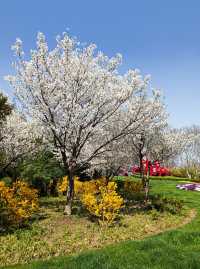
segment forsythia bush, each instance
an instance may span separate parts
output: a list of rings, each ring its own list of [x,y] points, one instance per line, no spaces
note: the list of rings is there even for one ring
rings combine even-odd
[[[68,185],[68,177],[66,176],[64,177],[63,177],[62,181],[59,181],[57,185],[57,189],[59,193],[63,194],[67,191]]]
[[[136,192],[134,193],[142,192],[143,190],[143,186],[142,182],[129,181],[125,181],[124,186],[124,190],[127,192],[132,193]]]
[[[82,201],[87,210],[93,215],[98,217],[99,219],[99,223],[107,226],[111,224],[115,220],[119,213],[120,209],[123,205],[123,198],[116,192],[117,184],[114,182],[109,182],[107,185],[99,186],[99,193],[87,193],[83,194],[82,199]]]
[[[57,187],[59,193],[64,194],[67,192],[69,182],[68,181],[68,177],[66,176],[64,176],[61,181],[58,182]],[[83,190],[83,183],[78,180],[78,177],[75,177],[74,180],[74,188],[75,194],[78,194],[82,192]]]
[[[76,196],[80,196],[85,193],[96,193],[99,191],[99,187],[102,186],[106,185],[106,181],[105,178],[101,178],[97,180],[93,180],[84,182],[79,181],[79,179],[80,178],[76,177],[74,179],[74,191]],[[67,192],[68,186],[68,177],[66,176],[59,182],[58,183],[57,188],[59,193],[63,194]]]
[[[79,181],[77,176],[74,180],[74,191],[76,196],[79,197],[86,209],[93,215],[99,218],[99,223],[103,225],[109,225],[115,220],[119,213],[120,209],[123,205],[123,199],[116,191],[118,185],[114,182],[110,182],[106,185],[106,179],[102,177],[100,179],[83,182]],[[58,191],[63,194],[66,193],[68,186],[68,179],[66,175],[62,180],[62,181],[58,183]]]
[[[1,225],[19,225],[31,217],[34,212],[38,209],[38,199],[37,190],[30,188],[27,183],[20,181],[13,183],[11,187],[7,187],[3,181],[0,181],[0,207]]]

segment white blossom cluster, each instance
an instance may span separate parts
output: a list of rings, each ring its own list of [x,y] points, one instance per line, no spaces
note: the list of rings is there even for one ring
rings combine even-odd
[[[5,154],[3,162],[5,164],[1,168],[5,169],[6,167],[14,165],[19,159],[34,153],[38,148],[41,144],[42,135],[37,128],[37,125],[33,121],[29,122],[22,115],[15,111],[13,111],[7,118],[6,123],[1,127],[1,132],[0,151]]]
[[[160,92],[156,90],[150,91],[150,76],[142,77],[138,70],[129,70],[125,75],[120,75],[118,71],[118,66],[122,63],[122,58],[119,54],[112,58],[108,57],[101,52],[96,52],[96,46],[92,44],[86,47],[81,47],[76,40],[64,33],[62,37],[57,37],[57,45],[53,50],[49,50],[48,45],[43,34],[39,33],[37,37],[37,49],[30,51],[30,58],[26,60],[23,50],[21,40],[18,39],[13,47],[17,59],[14,65],[16,72],[15,76],[7,76],[7,79],[15,90],[15,93],[18,98],[20,108],[27,114],[30,119],[35,121],[42,132],[45,140],[63,160],[64,164],[68,163],[72,159],[84,163],[99,159],[108,151],[119,143],[129,134],[139,134],[142,128],[150,128],[166,120],[161,116],[164,112],[163,106],[160,100]]]

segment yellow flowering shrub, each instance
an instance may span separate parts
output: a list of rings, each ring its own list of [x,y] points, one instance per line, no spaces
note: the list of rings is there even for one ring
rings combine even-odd
[[[81,182],[77,176],[75,176],[74,181],[74,191],[76,196],[79,196],[85,193],[95,193],[99,191],[99,187],[101,186],[105,186],[106,185],[106,181],[105,178],[101,178],[97,180],[92,180],[84,182]],[[61,181],[59,181],[57,185],[57,189],[59,193],[64,194],[67,192],[68,186],[68,177],[66,176],[64,176]]]
[[[97,194],[100,192],[100,187],[106,186],[106,180],[103,176],[102,178],[100,178],[96,180],[92,180],[84,182],[83,181],[82,194],[88,193]]]
[[[103,177],[96,180],[92,180],[84,182],[79,181],[78,177],[75,177],[74,182],[74,190],[76,197],[80,198],[80,199],[87,210],[93,215],[99,218],[99,223],[103,225],[110,225],[116,219],[123,204],[123,198],[116,192],[117,184],[113,182],[106,183],[106,179]],[[66,175],[57,185],[58,192],[62,194],[66,193],[68,186],[68,178]]]
[[[96,181],[94,180],[89,181],[83,182],[82,193],[82,194],[87,193],[96,193],[98,190],[96,183]]]
[[[79,181],[77,177],[75,177],[74,182],[74,191],[76,196],[77,196],[81,195],[84,191],[84,182]]]
[[[65,194],[67,191],[69,182],[68,177],[69,176],[64,176],[61,181],[59,181],[57,185],[57,189],[60,194]],[[79,178],[75,176],[74,181],[74,188],[75,194],[78,194],[82,192],[83,184],[82,182],[77,179]]]
[[[143,191],[143,186],[142,182],[138,181],[138,182],[127,180],[126,180],[124,184],[124,189],[126,192],[133,193],[138,193]]]
[[[67,191],[68,185],[68,177],[66,176],[64,176],[61,181],[59,181],[57,185],[57,189],[59,193],[63,194]]]
[[[99,192],[95,193],[91,193],[91,192],[82,194],[82,199],[81,199],[83,204],[90,213],[95,216],[99,218],[99,222],[101,225],[105,225],[107,226],[113,223],[113,222],[116,218],[118,216],[119,212],[123,205],[123,198],[116,192],[117,186],[118,185],[114,182],[110,182],[106,185],[99,186]]]
[[[37,190],[30,188],[27,183],[19,180],[14,183],[13,183],[11,187],[7,187],[3,181],[0,181],[0,213],[2,222],[4,222],[0,224],[13,224],[18,225],[22,224],[25,220],[29,219],[32,215],[38,208],[38,199]]]

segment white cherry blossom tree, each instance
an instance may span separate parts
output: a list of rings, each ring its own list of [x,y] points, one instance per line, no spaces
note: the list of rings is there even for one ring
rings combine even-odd
[[[193,126],[181,128],[184,135],[186,143],[178,157],[178,162],[179,166],[184,167],[189,178],[199,178],[200,174],[200,128],[199,126],[193,125]]]
[[[148,107],[144,101],[148,95],[149,76],[143,78],[138,70],[130,70],[124,75],[118,74],[118,67],[121,62],[121,56],[117,55],[110,59],[101,52],[96,52],[96,46],[92,44],[85,47],[79,45],[77,41],[66,34],[57,38],[57,46],[52,50],[50,50],[43,34],[39,33],[37,39],[37,44],[36,49],[31,51],[28,60],[24,55],[21,39],[17,39],[13,48],[17,57],[15,64],[16,75],[7,77],[12,86],[19,101],[19,107],[31,119],[35,120],[42,131],[47,143],[53,148],[55,153],[61,158],[64,166],[69,177],[69,186],[67,194],[67,201],[64,213],[71,214],[71,208],[73,199],[74,185],[74,177],[77,167],[101,158],[111,144],[123,138],[128,134],[136,131],[146,122],[151,120]],[[156,105],[156,91],[151,96],[152,105]],[[111,126],[115,126],[114,130]]]
[[[36,124],[32,121],[27,121],[24,116],[20,115],[17,111],[13,111],[7,118],[1,128],[1,133],[0,150],[3,154],[4,157],[2,167],[0,167],[1,172],[6,170],[8,167],[16,165],[17,161],[25,156],[32,154],[41,146],[42,135],[38,129]]]

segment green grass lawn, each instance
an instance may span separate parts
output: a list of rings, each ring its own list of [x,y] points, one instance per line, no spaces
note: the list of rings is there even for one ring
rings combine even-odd
[[[74,268],[91,269],[89,268],[114,269],[120,268],[151,269],[189,269],[200,268],[200,193],[180,190],[175,189],[177,182],[173,181],[156,180],[152,180],[151,184],[153,193],[161,193],[167,196],[176,197],[182,200],[184,200],[188,207],[196,209],[197,213],[196,218],[190,223],[176,230],[166,232],[141,240],[130,240],[115,244],[96,250],[87,251],[77,255],[65,257],[60,257],[52,258],[47,261],[39,261],[31,263],[27,265],[8,267],[5,268],[26,269],[56,269],[58,268],[63,269]]]
[[[150,176],[150,179],[153,180],[162,180],[166,181],[167,180],[172,181],[187,182],[191,182],[191,179],[187,178],[178,177],[172,176]],[[140,181],[140,175],[138,174],[133,175],[135,176],[116,176],[115,178],[119,180],[124,180],[128,178],[137,180],[138,178]],[[198,182],[199,181],[194,179],[193,181],[196,182],[194,181]]]

